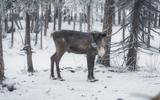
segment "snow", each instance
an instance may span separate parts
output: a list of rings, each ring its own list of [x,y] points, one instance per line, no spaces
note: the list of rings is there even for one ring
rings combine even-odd
[[[151,55],[142,53],[140,52],[138,56],[138,63],[140,67],[140,70],[136,72],[132,72],[124,71],[126,67],[122,66],[122,62],[121,57],[124,54],[118,55],[113,53],[112,65],[115,67],[107,68],[101,65],[95,65],[95,77],[100,81],[92,83],[87,81],[87,67],[85,55],[81,55],[69,53],[65,53],[61,60],[60,64],[62,77],[66,80],[64,81],[52,80],[50,77],[50,57],[55,51],[54,43],[50,35],[52,29],[52,25],[51,23],[49,28],[47,36],[42,38],[44,39],[43,44],[43,50],[40,49],[40,45],[34,46],[34,35],[32,35],[32,45],[34,53],[33,54],[33,63],[35,71],[33,74],[27,72],[26,57],[25,53],[21,50],[23,46],[19,33],[15,31],[15,40],[14,47],[10,49],[10,36],[8,33],[7,38],[3,39],[4,54],[5,70],[5,76],[7,77],[4,83],[13,85],[17,89],[11,92],[10,92],[4,87],[0,87],[0,100],[115,100],[119,99],[130,100],[150,100],[140,95],[152,96],[150,97],[157,95],[160,91],[160,77],[159,73],[160,73],[159,61],[160,57],[159,54],[155,54]],[[94,29],[101,31],[103,24],[95,23]],[[72,29],[72,25],[68,25],[65,22],[62,27],[65,29]],[[117,35],[113,37],[112,41],[116,41],[120,36]],[[25,30],[19,30],[23,36],[24,34]],[[113,31],[116,31],[119,27],[113,27]],[[78,24],[76,28],[78,31]]]

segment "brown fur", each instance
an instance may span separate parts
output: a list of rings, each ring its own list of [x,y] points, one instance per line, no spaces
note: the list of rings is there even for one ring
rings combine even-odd
[[[54,63],[55,61],[56,65],[58,79],[62,80],[62,78],[60,74],[59,63],[59,62],[61,58],[65,52],[70,52],[78,54],[85,54],[87,55],[87,59],[88,75],[88,79],[91,81],[96,81],[95,77],[94,76],[93,69],[94,71],[94,64],[95,56],[97,55],[97,51],[101,46],[102,48],[102,39],[107,35],[100,33],[88,33],[76,31],[66,30],[61,30],[63,31],[58,31],[53,33],[52,36],[56,47],[56,51],[54,55],[51,56],[51,76],[54,80],[55,79],[54,72]],[[98,46],[97,47],[93,47],[92,44],[93,43],[94,43]]]

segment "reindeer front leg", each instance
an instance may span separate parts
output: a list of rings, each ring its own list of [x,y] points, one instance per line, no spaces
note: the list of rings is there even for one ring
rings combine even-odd
[[[87,52],[87,60],[88,74],[88,80],[91,82],[99,81],[96,79],[95,80],[94,73],[94,64],[95,56],[97,55],[93,54],[91,53],[93,52],[89,52],[88,54]]]

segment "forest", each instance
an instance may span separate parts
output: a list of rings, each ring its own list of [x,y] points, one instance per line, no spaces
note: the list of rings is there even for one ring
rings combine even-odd
[[[37,100],[35,99],[44,100],[160,100],[160,18],[160,0],[0,0],[0,100]],[[104,48],[104,56],[99,56],[99,47],[101,51]],[[85,52],[80,48],[85,48],[87,43],[90,43]],[[83,54],[76,54],[71,51],[76,49],[76,52],[83,52]],[[61,41],[57,40],[62,36]],[[103,39],[99,37],[103,35]],[[66,33],[71,34],[66,36]],[[55,66],[56,71],[53,70]],[[55,71],[56,78],[54,75]]]

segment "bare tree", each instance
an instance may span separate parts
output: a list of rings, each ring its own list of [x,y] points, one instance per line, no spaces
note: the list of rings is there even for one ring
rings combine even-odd
[[[45,9],[44,22],[44,36],[48,35],[47,34],[48,22],[49,18],[48,20],[49,16],[48,17],[49,13],[48,4],[45,5]]]
[[[30,16],[28,12],[26,12],[26,30],[25,41],[26,39],[25,45],[25,49],[27,53],[27,60],[28,72],[33,72],[34,71],[32,61],[32,53],[31,49],[30,36]]]
[[[77,14],[74,14],[73,25],[73,30],[75,30],[77,17]]]
[[[121,10],[119,10],[118,13],[118,25],[122,24],[121,23]],[[119,9],[119,8],[118,7],[118,9]]]
[[[0,84],[1,84],[4,78],[4,66],[3,53],[3,47],[2,40],[3,36],[2,33],[6,30],[2,30],[4,29],[2,25],[3,25],[3,23],[5,16],[4,18],[5,13],[4,9],[5,9],[4,1],[2,1],[4,0],[0,1]]]
[[[83,16],[81,12],[79,15],[79,30],[82,31],[82,18]]]
[[[38,4],[35,14],[35,23],[34,27],[35,25],[34,30],[35,35],[36,33],[35,41],[35,45],[37,45],[38,39],[38,35],[40,31],[40,24],[39,11],[39,6]]]
[[[42,50],[43,46],[43,14],[41,10],[40,24],[41,25],[40,28],[41,26],[40,37],[40,47]]]
[[[2,16],[0,14],[0,83],[1,83],[4,77],[4,65],[3,56],[3,52],[2,39]]]
[[[57,2],[56,0],[53,0],[54,12],[53,25],[53,29],[55,32],[56,28],[56,20],[58,15],[58,11]]]
[[[87,25],[87,31],[90,32],[91,28],[91,10],[92,0],[90,0],[87,5],[87,23],[88,27]]]
[[[103,58],[99,58],[99,61],[98,62],[106,66],[110,66],[110,52],[111,44],[110,46],[112,31],[112,24],[113,20],[112,22],[113,15],[112,17],[114,9],[113,4],[114,4],[114,0],[105,0],[104,16],[103,30],[106,34],[107,38],[106,36],[106,44],[107,44],[105,49],[106,53],[104,57]]]
[[[58,30],[61,30],[62,22],[62,12],[63,0],[59,0],[58,6],[59,4],[58,9]]]
[[[11,16],[12,14],[11,19],[11,25],[12,23],[11,28],[12,32],[11,30],[12,33],[11,34],[11,49],[13,47],[14,41],[14,23],[13,12],[13,8],[11,11]]]

